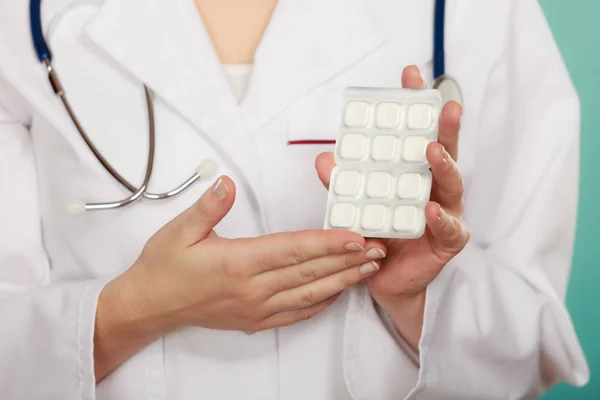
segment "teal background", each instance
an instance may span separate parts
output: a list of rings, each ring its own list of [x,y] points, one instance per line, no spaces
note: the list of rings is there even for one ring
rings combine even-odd
[[[573,269],[567,297],[567,303],[591,368],[591,379],[589,384],[580,390],[563,385],[558,386],[545,396],[542,400],[600,400],[600,319],[600,269],[597,264],[600,259],[600,206],[597,201],[600,196],[600,135],[598,131],[600,124],[600,103],[597,98],[600,93],[600,0],[540,0],[581,99],[582,109],[581,184],[578,226]]]

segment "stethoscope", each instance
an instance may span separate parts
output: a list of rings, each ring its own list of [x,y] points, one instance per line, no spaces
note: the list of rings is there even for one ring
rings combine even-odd
[[[147,190],[153,172],[155,145],[155,124],[153,103],[150,90],[147,86],[143,84],[147,111],[149,148],[144,178],[141,185],[137,187],[129,182],[113,168],[86,133],[75,114],[68,100],[52,63],[52,54],[44,38],[41,19],[41,0],[30,0],[30,25],[33,44],[39,60],[45,65],[49,81],[54,93],[58,95],[63,105],[80,135],[95,157],[109,174],[130,192],[130,196],[118,201],[92,203],[72,202],[67,206],[69,213],[78,213],[84,211],[116,209],[124,207],[133,203],[142,198],[150,200],[160,200],[173,197],[183,192],[198,180],[204,180],[214,176],[217,170],[217,164],[212,160],[206,159],[200,163],[194,174],[178,186],[170,191],[162,193],[152,193]],[[433,52],[434,78],[434,88],[439,89],[444,99],[461,101],[460,91],[456,82],[445,74],[445,45],[444,41],[445,21],[445,0],[436,0],[434,15],[434,48]]]

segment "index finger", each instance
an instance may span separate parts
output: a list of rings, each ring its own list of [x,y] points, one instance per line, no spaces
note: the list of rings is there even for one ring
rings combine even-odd
[[[462,113],[462,107],[458,102],[450,101],[444,105],[439,118],[439,128],[438,141],[446,150],[449,153],[453,160],[458,161],[458,147],[460,124]]]
[[[406,89],[426,89],[426,84],[423,79],[421,75],[420,70],[416,65],[412,65],[404,68],[402,75],[402,87]]]
[[[330,182],[331,174],[336,164],[334,156],[332,152],[325,152],[318,155],[315,161],[315,167],[319,178],[327,190],[329,188]]]
[[[364,251],[365,239],[357,233],[345,230],[332,229],[330,230],[307,230],[303,231],[278,233],[250,239],[235,239],[242,246],[233,256],[239,258],[240,256],[251,264],[252,272],[259,273],[291,265],[299,264],[317,258],[346,253]]]

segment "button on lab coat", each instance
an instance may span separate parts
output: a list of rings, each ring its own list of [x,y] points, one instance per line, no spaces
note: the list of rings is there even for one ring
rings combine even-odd
[[[31,47],[26,0],[0,3],[0,299],[0,395],[1,399],[196,400],[246,399],[275,400],[517,399],[538,394],[559,379],[579,386],[588,380],[588,369],[570,319],[563,304],[572,253],[577,198],[579,101],[536,0],[448,1],[447,12],[447,70],[461,84],[465,107],[460,140],[460,166],[466,185],[464,217],[473,234],[469,244],[428,288],[420,350],[417,358],[386,325],[363,285],[350,288],[327,310],[309,321],[252,335],[196,328],[178,330],[148,345],[96,386],[93,368],[93,332],[97,298],[104,284],[132,265],[149,236],[195,200],[212,182],[203,181],[173,200],[157,202],[143,200],[125,209],[70,216],[64,206],[74,199],[94,201],[118,200],[127,194],[102,168],[82,141],[51,89]],[[117,170],[133,183],[142,181],[147,150],[147,125],[141,81],[154,92],[157,130],[156,163],[150,189],[165,192],[188,177],[202,159],[211,158],[238,183],[238,197],[232,211],[216,229],[225,238],[322,227],[326,194],[313,169],[315,155],[333,148],[329,145],[288,146],[289,140],[336,139],[340,122],[342,90],[348,86],[399,86],[402,67],[417,63],[431,85],[433,0],[281,0],[256,54],[253,76],[241,105],[234,99],[193,1],[127,0],[82,1],[44,0],[43,24],[64,88],[87,132]]]

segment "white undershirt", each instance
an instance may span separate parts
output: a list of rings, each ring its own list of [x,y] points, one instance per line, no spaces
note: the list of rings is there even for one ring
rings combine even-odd
[[[235,98],[236,98],[239,104],[245,95],[253,69],[253,64],[223,64],[222,67],[225,75],[228,81]]]

